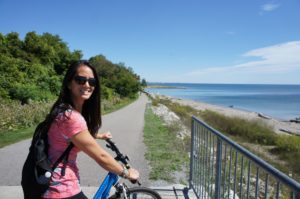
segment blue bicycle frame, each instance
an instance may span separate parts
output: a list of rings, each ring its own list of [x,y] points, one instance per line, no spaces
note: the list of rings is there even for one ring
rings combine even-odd
[[[113,173],[109,172],[103,181],[101,185],[93,198],[94,199],[107,199],[109,196],[110,191],[112,186],[113,186],[118,182],[119,178],[119,176]]]

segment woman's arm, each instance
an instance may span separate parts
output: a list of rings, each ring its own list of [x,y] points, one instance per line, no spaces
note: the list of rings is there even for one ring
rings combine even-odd
[[[92,158],[102,167],[106,170],[114,173],[120,176],[123,172],[123,167],[106,151],[100,146],[87,130],[85,130],[71,137],[71,140],[74,145],[87,154]],[[132,180],[135,180],[139,178],[139,173],[134,169],[129,169],[129,174],[127,177]]]

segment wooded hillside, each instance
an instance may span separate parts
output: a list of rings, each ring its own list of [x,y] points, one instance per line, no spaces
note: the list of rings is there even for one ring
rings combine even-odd
[[[0,98],[5,99],[18,100],[23,103],[27,103],[31,100],[36,101],[47,101],[56,98],[60,90],[61,82],[64,74],[67,68],[70,63],[83,57],[81,50],[77,50],[71,51],[66,43],[57,35],[46,33],[39,35],[35,32],[28,32],[22,41],[19,37],[19,33],[12,32],[5,35],[0,33]],[[132,68],[126,67],[124,63],[114,64],[104,56],[99,54],[88,59],[96,68],[101,80],[102,94],[102,98],[108,99],[116,95],[120,97],[132,97],[139,91],[141,86],[140,77],[133,72]]]

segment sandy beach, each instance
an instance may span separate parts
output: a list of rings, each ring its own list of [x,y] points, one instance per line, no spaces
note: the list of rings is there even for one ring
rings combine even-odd
[[[237,109],[233,107],[224,107],[196,101],[182,99],[161,95],[150,94],[154,97],[166,98],[174,102],[187,106],[191,106],[191,107],[201,111],[208,110],[214,111],[227,116],[232,117],[237,117],[249,120],[254,120],[261,121],[268,125],[269,126],[274,129],[274,132],[281,134],[292,134],[299,135],[300,137],[300,123],[298,123],[287,121],[281,121],[276,119],[269,116],[264,115],[261,113],[254,112],[250,112],[243,110]]]

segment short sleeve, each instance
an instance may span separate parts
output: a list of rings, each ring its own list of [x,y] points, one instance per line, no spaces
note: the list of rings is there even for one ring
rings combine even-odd
[[[62,132],[64,137],[70,138],[76,134],[84,130],[88,130],[86,122],[84,118],[79,112],[73,110],[69,110],[64,114],[66,114],[63,121],[61,125]]]

